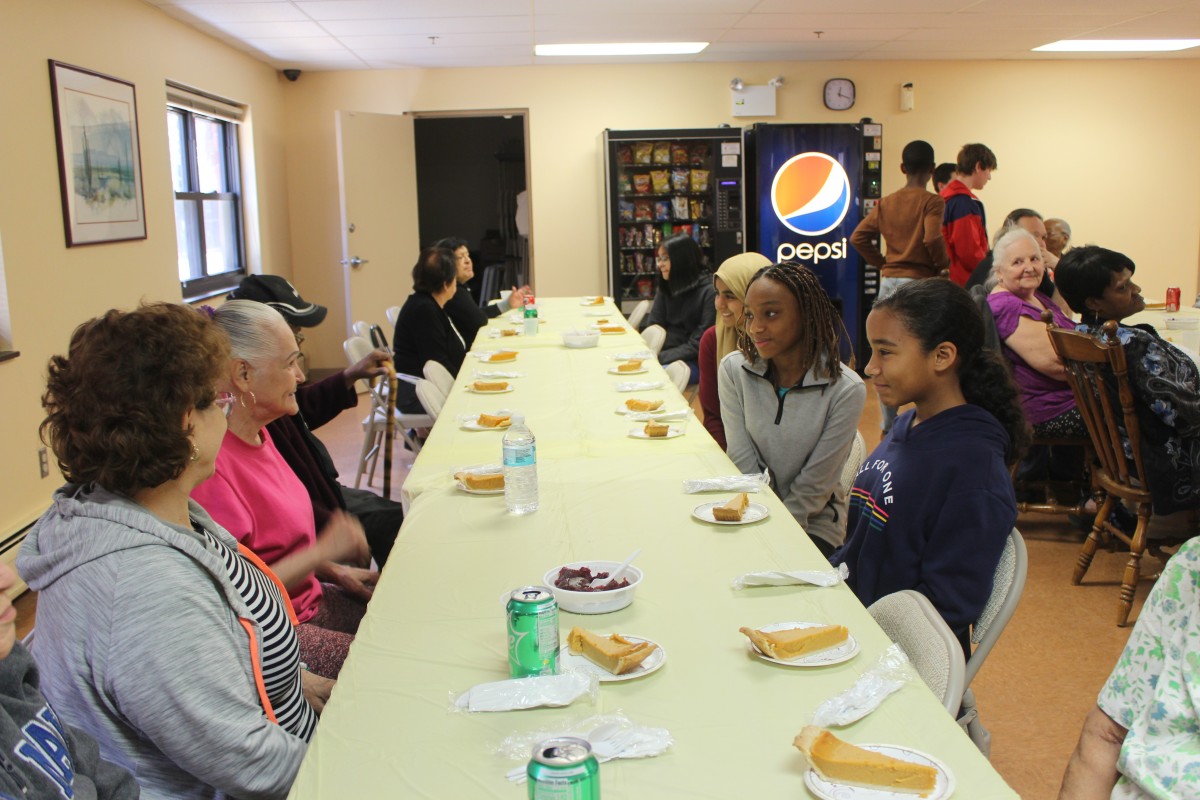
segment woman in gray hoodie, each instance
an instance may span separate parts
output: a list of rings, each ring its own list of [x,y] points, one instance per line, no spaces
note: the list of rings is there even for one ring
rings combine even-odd
[[[814,273],[802,265],[780,264],[762,268],[748,286],[744,307],[745,323],[740,350],[727,355],[720,364],[718,383],[722,420],[726,434],[728,455],[743,473],[770,470],[772,487],[823,555],[828,556],[844,541],[846,500],[838,480],[851,448],[866,395],[864,384],[854,371],[839,361],[840,318]]]
[[[25,540],[16,565],[29,585],[38,592],[37,635],[32,650],[42,670],[42,690],[65,722],[85,730],[99,742],[101,756],[133,772],[145,798],[281,798],[287,795],[332,682],[301,672],[292,611],[282,587],[271,571],[188,498],[192,488],[212,474],[233,397],[214,388],[228,367],[228,343],[204,314],[183,305],[151,304],[127,313],[111,311],[76,328],[67,355],[51,358],[42,431],[68,481]]]

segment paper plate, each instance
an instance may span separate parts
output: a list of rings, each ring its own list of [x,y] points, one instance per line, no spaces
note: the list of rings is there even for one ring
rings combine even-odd
[[[511,427],[511,419],[509,425],[491,426],[485,426],[478,423],[478,414],[474,415],[460,415],[458,419],[460,423],[460,428],[470,431],[504,431]],[[501,416],[501,414],[493,414],[493,416]]]
[[[681,426],[670,425],[667,435],[660,437],[651,437],[646,434],[643,427],[631,429],[627,435],[632,438],[660,440],[676,438],[685,434],[685,430]]]
[[[891,757],[933,767],[938,773],[934,789],[927,795],[921,795],[911,792],[895,792],[880,788],[869,788],[838,783],[827,780],[810,767],[805,774],[805,784],[815,796],[824,800],[911,800],[920,797],[924,800],[945,800],[953,794],[955,787],[955,777],[941,761],[923,752],[903,746],[879,744],[860,744],[860,748]]]
[[[820,667],[846,662],[859,652],[859,644],[851,633],[845,642],[833,647],[822,650],[794,659],[786,660],[773,658],[763,653],[747,638],[746,643],[751,652],[757,657],[763,660],[789,667]],[[769,633],[796,628],[820,627],[830,623],[808,622],[779,622],[757,628],[762,632]]]
[[[750,501],[741,521],[722,521],[715,518],[712,512],[715,507],[724,506],[723,502],[704,503],[693,509],[692,516],[704,522],[720,525],[743,525],[755,523],[770,516],[767,506]]]
[[[575,670],[589,675],[595,674],[600,682],[621,682],[643,677],[660,669],[666,661],[666,654],[661,645],[636,668],[630,672],[622,675],[615,675],[595,664],[582,655],[572,654],[564,642],[559,658],[560,668]],[[657,645],[658,643],[646,638],[623,634],[622,637],[633,643],[646,642]]]

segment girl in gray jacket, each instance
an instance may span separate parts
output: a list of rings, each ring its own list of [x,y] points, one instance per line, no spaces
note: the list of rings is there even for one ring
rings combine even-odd
[[[745,302],[745,325],[739,349],[722,360],[718,377],[722,421],[726,432],[728,455],[742,472],[759,472],[769,467],[772,487],[825,557],[844,541],[846,500],[839,483],[840,472],[850,452],[865,399],[865,388],[859,376],[839,359],[840,319],[814,273],[801,265],[779,264],[762,268],[748,286]]]

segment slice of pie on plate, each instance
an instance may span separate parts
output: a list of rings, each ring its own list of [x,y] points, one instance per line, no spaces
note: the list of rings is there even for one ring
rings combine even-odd
[[[841,740],[825,729],[808,725],[796,736],[793,742],[816,772],[828,782],[926,796],[936,788],[938,772],[934,767],[903,760],[861,748]]]
[[[630,360],[616,366],[617,372],[636,372],[642,370],[642,360]]]
[[[772,632],[764,632],[760,630],[744,627],[738,629],[748,637],[761,653],[777,660],[790,660],[839,645],[848,640],[848,629],[840,625],[823,625],[814,627],[793,628]]]
[[[504,489],[504,473],[477,474],[458,472],[453,476],[469,489],[477,491],[494,491]]]
[[[477,419],[477,424],[482,427],[490,428],[503,427],[509,427],[511,424],[511,416],[506,414],[502,415],[493,415],[485,413],[481,413]]]
[[[497,351],[490,356],[487,360],[493,362],[513,361],[517,356],[517,351]]]
[[[603,636],[575,626],[569,633],[567,639],[568,646],[572,654],[581,654],[593,663],[615,675],[627,674],[636,668],[659,647],[655,644],[650,642],[633,643],[618,634]]]
[[[669,425],[651,421],[646,424],[644,428],[645,435],[650,438],[663,438],[667,436],[670,429]]]
[[[657,410],[663,405],[664,401],[660,399],[656,400],[627,399],[625,402],[626,408],[631,411],[640,412],[649,412]]]
[[[740,493],[723,505],[713,507],[712,512],[714,519],[718,521],[729,522],[738,522],[742,520],[749,505],[748,493]]]
[[[507,390],[509,386],[508,382],[502,381],[487,381],[477,380],[472,383],[473,390],[479,392],[498,392]]]

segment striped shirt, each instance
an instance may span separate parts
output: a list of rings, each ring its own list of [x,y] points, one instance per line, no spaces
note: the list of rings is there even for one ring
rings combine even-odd
[[[316,714],[303,695],[298,640],[277,585],[236,551],[200,527],[195,527],[221,559],[234,587],[243,599],[262,632],[262,673],[264,688],[280,727],[308,742],[317,723]]]

